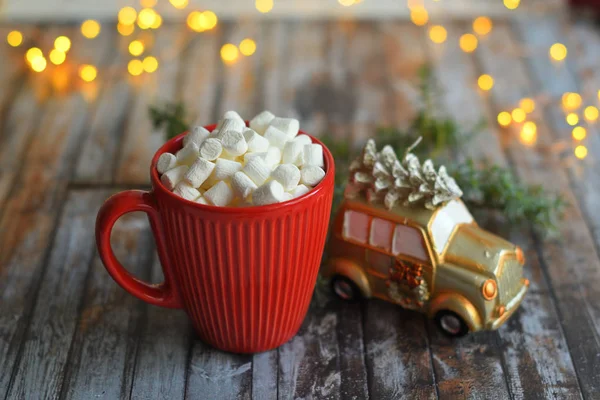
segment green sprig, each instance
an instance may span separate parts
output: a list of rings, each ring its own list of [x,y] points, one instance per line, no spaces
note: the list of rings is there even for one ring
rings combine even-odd
[[[185,106],[181,103],[166,103],[162,105],[149,106],[149,115],[154,128],[157,129],[165,129],[167,140],[188,130],[190,125],[186,120],[186,111]]]

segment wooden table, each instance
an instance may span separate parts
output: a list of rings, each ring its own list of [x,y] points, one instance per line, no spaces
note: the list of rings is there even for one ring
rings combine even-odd
[[[162,57],[157,73],[133,79],[126,74],[128,40],[106,27],[96,40],[84,40],[73,26],[17,26],[47,49],[58,34],[74,37],[69,59],[99,65],[99,78],[92,84],[81,84],[68,64],[64,72],[28,73],[22,62],[23,50],[0,45],[0,332],[0,399],[64,398],[209,399],[226,398],[283,399],[510,398],[598,398],[600,391],[600,243],[599,182],[600,137],[596,126],[590,126],[586,143],[590,153],[586,161],[573,161],[569,129],[560,106],[560,95],[571,90],[589,94],[588,103],[596,103],[600,80],[600,36],[584,20],[565,25],[553,19],[520,16],[513,20],[495,21],[493,31],[471,55],[458,50],[458,36],[470,30],[470,21],[447,22],[448,40],[444,47],[430,42],[424,29],[399,21],[270,21],[263,24],[222,21],[214,32],[192,35],[183,24],[162,26],[153,47]],[[430,61],[446,90],[439,102],[466,127],[483,117],[490,119],[489,127],[466,147],[463,152],[509,167],[522,182],[543,184],[547,190],[562,192],[571,204],[560,226],[560,241],[544,241],[525,227],[490,227],[525,248],[531,289],[520,310],[500,331],[476,334],[455,342],[445,338],[422,315],[376,300],[361,304],[344,304],[319,289],[300,333],[279,349],[256,355],[232,355],[213,350],[196,338],[184,313],[145,305],[119,288],[102,267],[94,242],[94,223],[98,208],[110,194],[128,188],[147,188],[149,159],[165,136],[151,129],[146,108],[158,100],[183,100],[197,120],[209,123],[231,108],[248,117],[265,108],[282,115],[298,115],[306,131],[346,136],[360,144],[377,126],[404,125],[414,114],[414,84],[419,65]],[[143,214],[123,217],[113,235],[119,259],[138,277],[157,282],[162,279],[153,240]],[[496,127],[497,112],[514,107],[522,97],[538,95],[538,145],[530,149],[519,143],[513,131]],[[258,53],[225,68],[217,56],[221,44],[239,41],[246,36],[257,38]],[[569,56],[564,64],[555,67],[547,58],[547,47],[558,41],[568,44]],[[490,94],[479,93],[475,82],[480,73],[490,73],[497,82]],[[0,38],[15,26],[0,26]]]

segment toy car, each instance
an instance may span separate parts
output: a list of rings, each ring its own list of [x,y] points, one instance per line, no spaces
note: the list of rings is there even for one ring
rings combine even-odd
[[[355,190],[344,199],[334,220],[322,274],[331,280],[332,289],[337,296],[347,300],[376,297],[415,310],[427,313],[445,334],[458,337],[474,331],[497,329],[514,313],[523,299],[530,282],[523,277],[524,255],[519,247],[479,227],[461,200],[454,199],[436,207],[415,207],[399,203],[390,208],[379,202],[369,201],[368,192]]]

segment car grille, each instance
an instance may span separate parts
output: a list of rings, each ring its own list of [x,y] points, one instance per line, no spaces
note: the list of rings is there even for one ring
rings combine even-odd
[[[502,269],[501,275],[498,278],[499,299],[502,304],[506,304],[517,294],[521,287],[521,281],[523,274],[523,266],[517,261],[515,257],[510,257],[510,256],[505,259],[505,263]]]

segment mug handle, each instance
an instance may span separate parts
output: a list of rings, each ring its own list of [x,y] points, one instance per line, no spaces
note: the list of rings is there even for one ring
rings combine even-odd
[[[165,241],[161,220],[152,193],[138,190],[130,190],[113,195],[102,205],[97,216],[95,232],[98,250],[105,267],[114,280],[124,289],[134,296],[148,303],[168,308],[183,308],[181,297],[173,284],[172,269],[166,252]],[[115,223],[122,215],[135,211],[142,211],[147,214],[157,247],[157,251],[162,265],[165,281],[160,284],[150,284],[140,280],[129,273],[117,259],[112,249],[110,241],[111,233]]]

